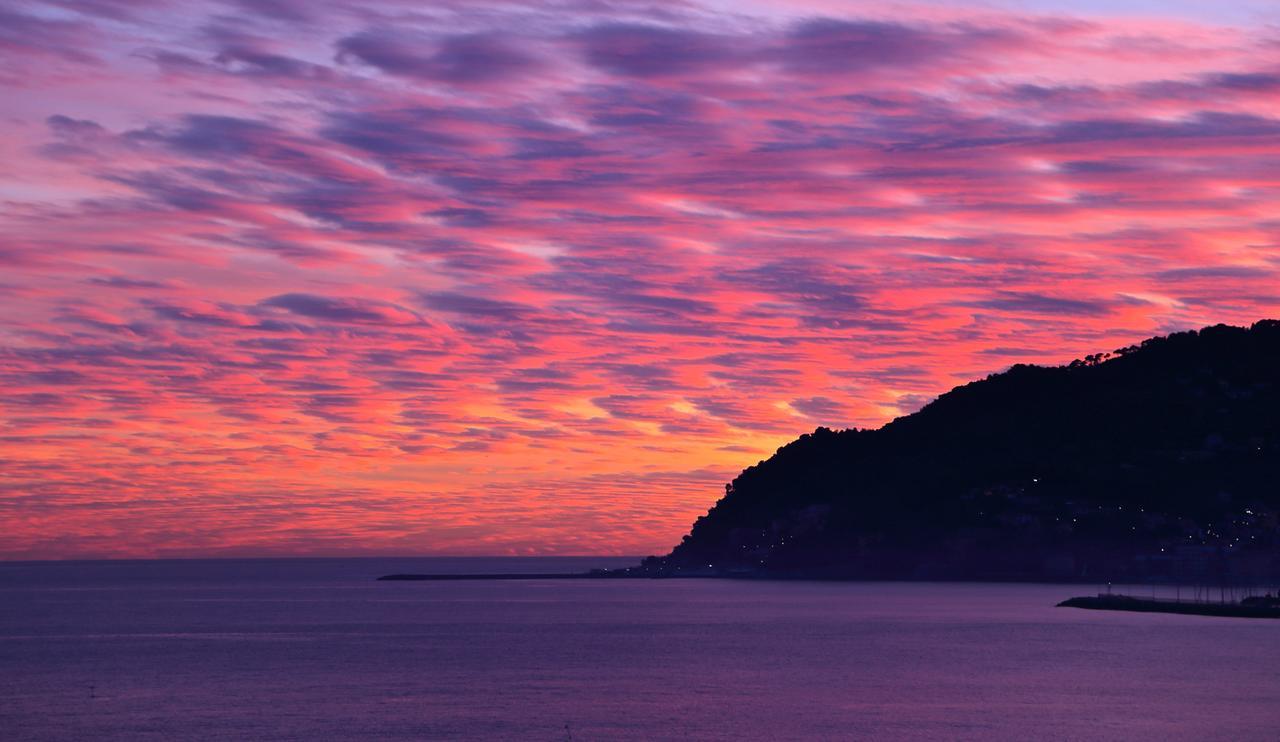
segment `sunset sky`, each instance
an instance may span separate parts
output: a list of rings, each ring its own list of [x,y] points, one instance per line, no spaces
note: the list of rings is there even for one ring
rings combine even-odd
[[[1274,2],[614,2],[590,0],[534,3],[88,0],[0,6],[0,558],[370,554],[642,554],[667,552],[738,471],[813,427],[876,427],[956,385],[1021,362],[1059,363],[1173,330],[1280,315],[1280,9]]]

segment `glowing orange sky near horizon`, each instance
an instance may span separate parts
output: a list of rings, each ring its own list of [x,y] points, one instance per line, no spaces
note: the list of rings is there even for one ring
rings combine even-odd
[[[874,427],[956,385],[1020,362],[1058,363],[1174,330],[1280,315],[1280,33],[1275,25],[893,4],[755,6],[732,14],[687,2],[637,12],[606,4],[344,3],[62,0],[0,9],[0,156],[0,307],[0,558],[376,554],[665,554],[738,471],[815,425]]]

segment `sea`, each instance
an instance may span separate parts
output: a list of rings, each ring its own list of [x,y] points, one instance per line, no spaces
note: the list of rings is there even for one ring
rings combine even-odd
[[[999,740],[1280,740],[1280,621],[1092,611],[1054,607],[1063,598],[1098,591],[1092,585],[778,582],[704,579],[378,582],[384,573],[569,572],[634,564],[634,558],[370,558],[0,563],[0,740]]]

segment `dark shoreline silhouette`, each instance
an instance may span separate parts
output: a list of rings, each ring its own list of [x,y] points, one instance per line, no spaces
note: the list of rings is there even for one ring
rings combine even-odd
[[[667,574],[650,572],[632,567],[614,569],[597,569],[586,572],[562,573],[395,573],[376,577],[375,581],[491,581],[534,580],[608,580],[631,579],[664,580],[672,579],[687,580],[773,580],[827,582],[915,582],[1004,583],[1053,584],[1071,585],[1096,584],[1095,580],[1079,579],[1062,579],[1050,580],[1026,578],[1022,579],[1004,577],[940,579],[856,578],[833,576],[821,573],[809,574],[793,571],[781,575],[759,572],[729,573],[689,573]]]
[[[536,580],[559,579],[583,579],[601,577],[590,573],[507,573],[453,574],[444,573],[430,574],[419,574],[403,573],[385,575],[377,578],[378,581],[455,581],[478,580]]]
[[[649,556],[633,567],[543,578],[694,578],[1182,584],[1200,586],[1280,586],[1280,320],[1262,320],[1247,328],[1222,325],[1160,337],[1056,367],[1025,365],[955,388],[918,411],[873,430],[817,428],[745,470],[726,487],[725,494],[667,556]],[[530,576],[389,576],[385,579],[538,579]]]
[[[1130,596],[1101,594],[1096,596],[1074,597],[1059,603],[1057,607],[1071,607],[1084,609],[1141,612],[1151,612],[1222,617],[1259,618],[1280,619],[1280,602],[1276,599],[1256,599],[1237,602],[1181,601],[1140,598]]]
[[[918,411],[873,430],[817,428],[744,471],[726,487],[726,493],[667,556],[647,558],[627,572],[641,576],[705,575],[797,579],[1181,583],[1191,585],[1280,585],[1280,320],[1262,320],[1247,328],[1222,325],[1160,337],[1056,367],[1023,365],[953,389]]]

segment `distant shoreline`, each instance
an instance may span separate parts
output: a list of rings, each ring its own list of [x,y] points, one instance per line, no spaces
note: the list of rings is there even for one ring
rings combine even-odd
[[[672,580],[715,579],[739,581],[781,582],[870,583],[1040,584],[1047,585],[1096,585],[1107,584],[1105,580],[1070,578],[1049,579],[1035,576],[1014,577],[989,575],[958,578],[930,577],[926,578],[857,576],[838,576],[804,573],[716,573],[708,572],[683,574],[642,572],[620,569],[616,570],[593,570],[588,572],[532,573],[397,573],[377,577],[374,581],[484,581],[566,579],[599,580]],[[1171,586],[1173,584],[1122,581],[1114,584]]]
[[[1252,605],[1248,601],[1225,603],[1147,599],[1121,595],[1097,595],[1099,596],[1074,597],[1059,603],[1057,607],[1069,607],[1092,610],[1161,613],[1224,617],[1280,619],[1280,606],[1270,600]]]
[[[502,580],[534,580],[557,579],[610,579],[614,576],[585,573],[500,573],[478,574],[445,573],[443,574],[390,574],[376,578],[377,581],[448,581],[471,580],[485,581]]]

